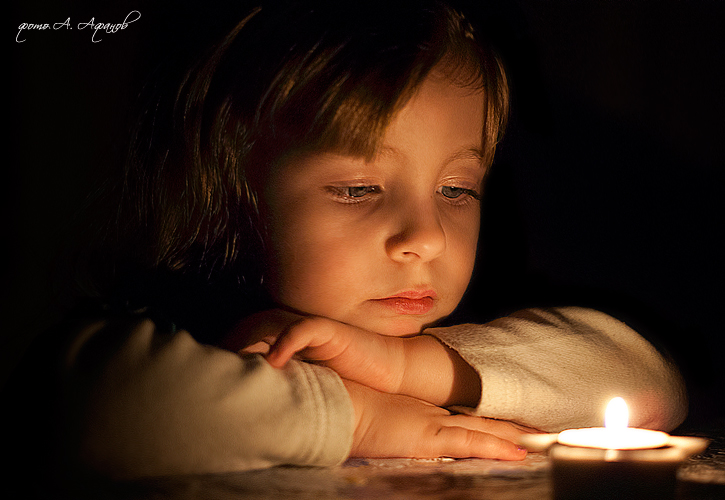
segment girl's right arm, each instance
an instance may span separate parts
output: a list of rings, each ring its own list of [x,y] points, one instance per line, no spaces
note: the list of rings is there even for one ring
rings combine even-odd
[[[192,473],[214,473],[262,468],[282,464],[327,466],[337,464],[346,459],[352,446],[353,430],[353,406],[347,391],[340,378],[329,369],[300,362],[291,363],[283,370],[273,369],[258,353],[241,356],[225,350],[199,344],[185,331],[163,331],[152,320],[140,317],[92,322],[77,330],[63,360],[67,429],[77,428],[77,432],[63,453],[75,455],[82,465],[112,478],[125,478]]]

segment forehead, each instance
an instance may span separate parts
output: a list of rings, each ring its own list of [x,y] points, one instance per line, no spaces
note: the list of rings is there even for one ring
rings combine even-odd
[[[274,168],[273,183],[288,177],[311,180],[319,175],[355,175],[361,172],[370,172],[368,167],[374,165],[383,166],[391,163],[401,165],[427,165],[436,172],[441,168],[452,165],[467,169],[484,170],[482,145],[483,131],[484,96],[481,90],[457,85],[446,78],[430,75],[412,97],[396,114],[386,128],[374,156],[370,159],[338,151],[315,150],[311,151],[297,151],[285,156]]]
[[[432,73],[424,82],[403,108],[395,116],[385,131],[383,139],[382,149],[405,150],[409,153],[441,155],[454,155],[460,157],[483,157],[482,146],[484,131],[484,94],[479,88],[463,87],[436,73]]]

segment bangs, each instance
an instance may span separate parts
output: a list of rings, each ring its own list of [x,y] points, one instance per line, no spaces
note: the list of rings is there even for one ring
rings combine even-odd
[[[257,153],[273,161],[292,152],[307,151],[324,151],[371,159],[376,153],[385,130],[395,115],[409,100],[434,68],[457,85],[483,91],[490,115],[497,123],[492,127],[486,126],[485,135],[494,134],[492,138],[484,137],[484,151],[489,143],[495,145],[506,109],[505,77],[495,55],[481,48],[470,26],[461,15],[451,9],[413,9],[418,18],[407,15],[408,23],[400,23],[406,16],[359,8],[346,8],[336,15],[336,23],[329,23],[327,11],[323,20],[316,11],[306,12],[297,23],[302,28],[289,35],[298,39],[294,50],[286,53],[279,68],[256,111]],[[335,26],[318,32],[316,39],[310,39],[311,27],[321,23]],[[382,10],[396,10],[395,6]]]
[[[329,105],[330,112],[317,116],[309,128],[310,134],[302,139],[303,143],[314,144],[313,149],[337,153],[371,160],[377,152],[386,129],[395,116],[408,102],[431,72],[435,71],[456,85],[477,91],[483,88],[479,66],[471,61],[469,53],[463,57],[455,58],[447,54],[424,54],[429,56],[410,63],[406,70],[388,73],[376,74],[370,71],[350,90],[342,88]]]

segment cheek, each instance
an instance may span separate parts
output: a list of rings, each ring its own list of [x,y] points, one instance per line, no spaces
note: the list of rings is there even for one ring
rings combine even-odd
[[[355,293],[350,284],[363,283],[371,267],[369,260],[371,249],[352,232],[341,230],[333,220],[320,220],[314,217],[298,217],[290,216],[286,220],[290,222],[276,228],[271,239],[273,257],[270,263],[270,291],[277,300],[287,306],[309,313],[334,317],[334,312],[342,298]]]
[[[475,259],[480,228],[480,215],[476,212],[468,214],[465,214],[459,218],[449,219],[449,228],[447,232],[447,243],[455,252],[460,258],[467,262]]]
[[[471,217],[471,219],[464,224],[456,226],[449,234],[448,245],[450,259],[449,264],[451,271],[451,279],[455,281],[455,285],[460,291],[461,296],[468,285],[475,264],[479,231],[479,217]]]

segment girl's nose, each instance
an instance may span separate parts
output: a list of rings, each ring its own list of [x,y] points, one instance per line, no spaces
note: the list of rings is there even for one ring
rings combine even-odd
[[[435,208],[430,206],[422,207],[418,205],[410,205],[399,211],[398,228],[386,241],[386,250],[389,257],[393,260],[399,262],[430,261],[442,255],[446,248],[446,235],[440,220],[440,216]]]

